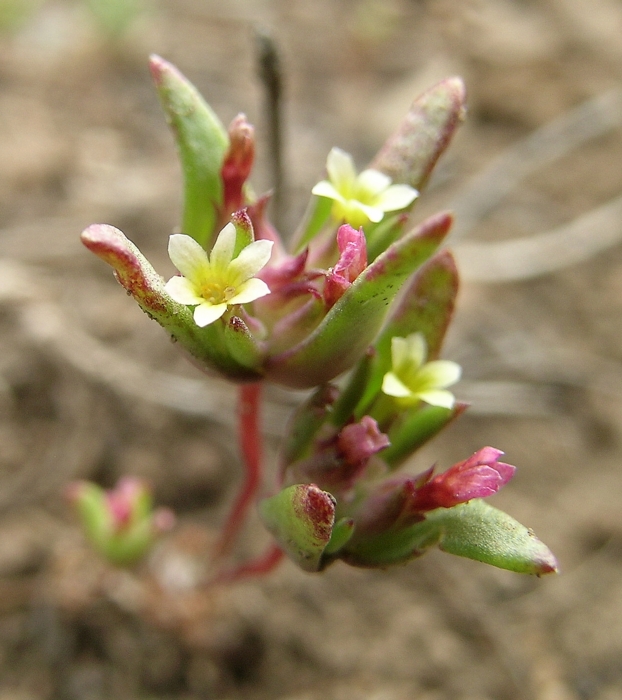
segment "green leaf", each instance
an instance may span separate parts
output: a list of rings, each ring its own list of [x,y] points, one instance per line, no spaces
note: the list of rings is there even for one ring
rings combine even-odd
[[[328,493],[311,484],[299,484],[286,488],[277,494],[260,502],[259,507],[260,514],[266,527],[276,539],[279,545],[287,555],[305,571],[314,572],[320,569],[322,555],[331,538],[335,514],[335,499]]]
[[[371,164],[371,167],[389,175],[395,183],[405,183],[419,190],[424,187],[438,159],[447,147],[454,133],[466,116],[466,94],[464,84],[460,77],[452,77],[442,81],[424,93],[414,101],[409,111],[393,135],[388,139]]]
[[[438,358],[447,329],[453,316],[458,288],[458,273],[453,256],[449,250],[442,250],[432,258],[418,271],[389,320],[379,340],[380,344],[386,345],[390,353],[391,338],[395,336],[406,337],[412,333],[419,332],[424,336],[428,352],[427,361],[434,360]]]
[[[152,55],[150,59],[150,67],[161,102],[177,143],[184,177],[184,208],[181,229],[204,247],[208,247],[215,233],[219,210],[223,200],[223,187],[221,177],[221,169],[229,144],[228,136],[224,127],[196,89],[175,67],[158,56]]]
[[[447,213],[441,213],[428,219],[391,246],[360,274],[312,333],[296,346],[269,359],[266,365],[266,375],[268,379],[295,388],[307,388],[327,382],[348,369],[362,357],[380,329],[389,308],[404,283],[413,272],[434,253],[447,233],[451,224],[451,216]]]
[[[86,247],[114,268],[117,279],[148,316],[156,321],[203,367],[221,374],[232,381],[253,381],[261,378],[261,374],[252,367],[243,364],[231,355],[225,341],[223,323],[219,321],[202,328],[198,327],[194,321],[192,308],[174,301],[166,291],[164,281],[134,244],[130,242],[120,230],[108,225],[94,223],[82,232],[81,239]]]
[[[448,509],[440,508],[427,514],[424,521],[401,530],[387,532],[356,541],[343,552],[341,558],[354,565],[375,568],[404,563],[423,554],[430,547],[436,545],[443,551],[486,563],[515,572],[540,575],[557,572],[558,566],[554,555],[533,533],[510,516],[477,498],[469,502]]]
[[[98,549],[102,547],[111,530],[111,524],[106,502],[106,498],[104,490],[96,484],[84,481],[76,485],[76,491],[75,504],[87,537],[92,544]]]
[[[510,516],[479,499],[448,509],[439,509],[430,513],[426,518],[426,524],[432,528],[438,528],[441,532],[439,548],[446,552],[483,562],[519,573],[536,574],[556,573],[558,569],[557,561],[551,551],[533,533]]]

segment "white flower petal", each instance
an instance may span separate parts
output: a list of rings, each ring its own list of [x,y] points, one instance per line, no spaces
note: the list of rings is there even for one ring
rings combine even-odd
[[[252,277],[267,264],[270,258],[273,245],[273,241],[263,240],[258,240],[251,243],[241,250],[240,254],[229,264],[227,271],[227,277],[231,285],[237,288],[241,284]]]
[[[194,309],[194,320],[198,327],[204,327],[212,323],[220,318],[225,312],[228,305],[224,303],[218,304],[212,304],[204,301]]]
[[[425,390],[429,388],[444,388],[456,383],[461,378],[461,367],[457,363],[446,360],[438,360],[427,363],[423,366],[417,376],[417,383]]]
[[[168,253],[171,260],[177,269],[181,274],[192,282],[199,280],[203,275],[206,269],[209,269],[208,257],[204,249],[190,236],[183,234],[174,234],[169,237]]]
[[[319,182],[314,186],[311,193],[317,196],[321,196],[343,202],[345,200],[341,195],[329,181],[325,180]]]
[[[350,195],[350,193],[354,186],[357,175],[353,160],[351,155],[341,149],[334,147],[331,150],[327,158],[327,167],[328,178],[338,192],[347,199]]]
[[[416,395],[422,400],[429,404],[445,408],[452,408],[455,403],[455,398],[451,392],[443,390],[429,390],[431,391],[419,392]]]
[[[177,303],[187,305],[194,305],[203,303],[204,299],[197,294],[195,286],[185,277],[175,276],[168,281],[165,286],[165,290]]]
[[[209,260],[211,265],[214,270],[222,270],[226,269],[232,259],[236,241],[236,233],[235,226],[230,222],[222,229],[217,238],[210,254]]]
[[[389,372],[384,375],[382,386],[382,390],[385,394],[396,397],[402,398],[411,396],[412,394],[409,388],[405,386],[397,376],[393,372]]]
[[[230,305],[235,304],[242,304],[251,302],[270,293],[270,290],[267,284],[261,280],[256,278],[251,278],[237,287],[237,292],[228,302]]]
[[[380,194],[374,202],[374,205],[386,212],[393,211],[397,211],[407,207],[418,197],[418,191],[409,186],[404,184],[397,184],[390,187]]]
[[[385,174],[375,169],[366,169],[359,174],[357,178],[355,196],[360,197],[362,201],[368,201],[375,198],[385,191],[391,184],[391,178]]]

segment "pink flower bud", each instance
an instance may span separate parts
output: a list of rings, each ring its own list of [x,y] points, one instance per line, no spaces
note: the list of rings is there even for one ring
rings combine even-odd
[[[353,423],[346,426],[342,429],[338,437],[337,444],[338,449],[347,463],[351,465],[358,465],[366,462],[375,454],[390,444],[388,437],[379,430],[377,422],[369,416],[364,416],[359,423]]]
[[[248,123],[244,114],[238,114],[230,124],[228,132],[230,144],[221,169],[221,175],[224,191],[224,209],[228,212],[232,212],[241,208],[244,203],[244,196],[243,187],[250,174],[254,162],[255,150],[254,127]]]
[[[362,227],[357,230],[346,224],[340,227],[337,234],[337,242],[340,253],[340,257],[336,265],[327,272],[324,293],[324,299],[328,308],[332,307],[356,278],[367,267],[367,253],[365,236]]]
[[[514,466],[498,461],[503,452],[491,447],[484,447],[469,458],[456,464],[443,473],[433,477],[430,471],[428,480],[417,489],[409,505],[410,510],[421,512],[441,507],[448,508],[468,501],[475,498],[484,498],[494,494],[511,479],[515,471]]]
[[[114,488],[105,492],[106,503],[113,530],[117,532],[127,528],[131,525],[136,513],[138,502],[141,499],[149,492],[147,485],[140,479],[132,477],[122,477]]]

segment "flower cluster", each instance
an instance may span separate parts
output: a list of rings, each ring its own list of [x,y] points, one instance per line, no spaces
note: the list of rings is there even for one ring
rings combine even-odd
[[[82,232],[83,244],[113,267],[119,282],[149,316],[157,321],[206,371],[241,384],[241,447],[250,476],[227,521],[217,550],[220,561],[227,552],[259,481],[258,385],[263,381],[312,392],[292,417],[280,453],[280,482],[275,493],[259,502],[260,515],[282,551],[307,571],[319,571],[337,558],[357,566],[381,567],[415,558],[431,546],[517,571],[542,574],[556,569],[554,556],[533,534],[504,513],[482,502],[510,480],[515,468],[498,460],[502,452],[488,446],[441,474],[395,475],[417,450],[467,408],[447,389],[460,380],[460,366],[438,357],[454,308],[458,282],[454,259],[441,245],[451,226],[451,214],[441,213],[410,224],[413,205],[464,114],[464,88],[459,78],[446,79],[415,101],[408,115],[368,168],[357,174],[352,157],[336,147],[329,152],[326,165],[327,177],[312,188],[308,211],[294,235],[283,240],[265,215],[270,196],[255,197],[248,183],[255,155],[254,130],[240,114],[226,130],[192,85],[171,65],[153,56],[150,69],[178,145],[185,180],[182,231],[169,237],[169,255],[179,274],[165,282],[130,241],[112,226],[94,225]],[[85,510],[102,514],[90,537],[109,553],[134,518],[136,499],[90,491],[80,502],[97,501]],[[261,571],[263,563],[248,565],[246,571]]]

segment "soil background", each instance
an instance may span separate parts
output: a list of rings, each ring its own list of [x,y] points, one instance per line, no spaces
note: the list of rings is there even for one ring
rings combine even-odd
[[[96,8],[132,8],[134,3],[0,0],[0,76],[0,700],[95,700],[111,698],[330,700],[613,700],[622,697],[622,274],[622,99],[622,5],[616,0],[264,0],[147,2],[122,34],[114,36]],[[292,230],[334,144],[352,152],[360,167],[368,162],[420,92],[447,75],[462,75],[469,90],[469,114],[413,216],[453,207],[457,216],[455,247],[465,277],[457,315],[444,355],[463,364],[465,379],[455,393],[474,402],[472,410],[419,454],[412,470],[451,465],[487,443],[504,450],[518,475],[493,501],[539,534],[560,558],[560,577],[527,578],[435,552],[405,567],[385,572],[359,571],[337,564],[321,575],[306,575],[287,562],[270,576],[207,594],[199,590],[210,540],[240,475],[233,430],[234,404],[230,388],[195,371],[120,289],[106,266],[79,245],[79,232],[93,221],[111,223],[125,231],[165,277],[173,273],[165,242],[179,222],[180,184],[175,148],[151,84],[146,58],[152,51],[175,63],[199,88],[225,123],[242,110],[258,126],[259,160],[253,180],[258,192],[271,186],[262,88],[257,76],[255,27],[269,31],[279,45],[285,80],[284,100],[286,185],[283,228]],[[157,502],[177,510],[180,525],[141,570],[126,573],[109,568],[87,549],[62,495],[68,481],[86,477],[107,486],[129,473],[151,479]],[[265,413],[265,430],[272,451],[296,397],[272,390]],[[240,545],[239,557],[262,551],[269,539],[253,521]]]

